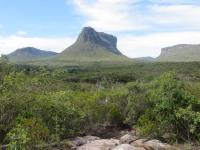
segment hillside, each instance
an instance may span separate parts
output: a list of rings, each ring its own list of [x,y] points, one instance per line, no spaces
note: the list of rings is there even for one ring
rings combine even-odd
[[[8,55],[7,56],[11,62],[20,62],[33,61],[51,57],[56,55],[58,54],[54,52],[41,50],[33,47],[24,47],[26,48],[21,48],[16,50],[16,51],[13,52]]]
[[[78,39],[76,41],[73,45],[68,48],[67,48],[61,53],[52,59],[51,61],[58,62],[56,61],[73,62],[89,62],[108,61],[121,61],[128,60],[128,58],[123,55],[117,48],[117,38],[111,35],[101,32],[96,32],[93,28],[89,27],[85,27],[79,35]]]
[[[183,44],[179,44],[181,45],[176,45],[171,47],[163,48],[160,56],[155,59],[156,61],[160,61],[175,62],[187,62],[196,61],[200,61],[200,45],[195,45]]]

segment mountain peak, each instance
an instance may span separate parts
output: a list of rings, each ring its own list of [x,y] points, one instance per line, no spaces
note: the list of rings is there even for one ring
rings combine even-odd
[[[54,58],[54,60],[68,61],[71,62],[85,62],[110,61],[120,61],[129,60],[127,57],[122,54],[121,53],[117,48],[117,39],[115,36],[105,33],[101,32],[97,32],[96,30],[91,27],[84,27],[78,37],[75,43],[73,44],[69,47],[64,50],[64,51]]]
[[[83,31],[80,33],[77,41],[80,42],[98,42],[100,40],[100,36],[99,38],[98,34],[93,28],[89,27],[85,27],[81,30]]]
[[[96,30],[91,27],[85,27],[81,30],[83,31],[79,34],[79,36],[76,42],[77,43],[89,43],[94,44],[94,45],[103,47],[109,51],[114,53],[117,54],[121,54],[121,53],[117,48],[117,38],[114,36],[103,32],[99,32],[95,31]]]

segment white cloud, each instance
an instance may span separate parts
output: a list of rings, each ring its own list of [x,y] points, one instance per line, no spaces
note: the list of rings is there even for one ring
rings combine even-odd
[[[133,1],[127,0],[96,0],[96,1],[92,3],[90,2],[86,2],[86,0],[74,0],[75,6],[76,4],[77,10],[81,12],[80,13],[85,15],[87,18],[87,20],[84,26],[91,26],[96,28],[97,29],[107,31],[120,31],[137,30],[147,28],[147,26],[141,23],[140,23],[138,14],[130,14],[130,11],[132,11],[132,4],[133,4],[139,1],[140,0],[131,0]],[[134,20],[139,20],[137,21]]]
[[[27,34],[27,32],[23,31],[17,31],[16,34],[18,36],[26,36]]]
[[[134,58],[135,57],[142,57],[146,56],[157,57],[160,53],[162,48],[179,44],[200,44],[200,31],[198,32],[164,32],[151,34],[147,35],[139,36],[124,36],[119,38],[118,46],[119,48],[122,52],[124,54],[127,56]]]
[[[74,38],[66,37],[62,38],[58,38],[40,37],[31,37],[15,35],[11,35],[11,36],[4,37],[0,36],[0,54],[7,54],[14,51],[15,50],[19,48],[31,46],[32,47],[34,47],[45,50],[50,50],[58,52],[64,51],[63,50],[74,42]]]
[[[200,4],[200,2],[196,0],[149,0],[150,2],[160,4]]]
[[[151,5],[150,7],[149,5],[149,10],[150,14],[149,17],[152,23],[153,21],[155,25],[156,24],[163,25],[168,25],[172,28],[176,29],[178,27],[186,28],[189,30],[196,29],[200,29],[200,20],[198,19],[196,19],[200,17],[200,6],[186,5],[162,5],[164,6],[158,5]]]
[[[109,31],[131,31],[140,30],[138,31],[156,29],[168,30],[171,28],[176,29],[189,30],[196,29],[200,29],[200,20],[196,18],[200,18],[200,5],[194,5],[197,3],[193,1],[183,0],[149,0],[150,3],[146,3],[142,0],[93,0],[92,2],[87,0],[74,0],[75,5],[77,9],[80,13],[86,17],[86,21],[84,25],[88,25],[100,30]],[[165,3],[170,5],[164,5]]]

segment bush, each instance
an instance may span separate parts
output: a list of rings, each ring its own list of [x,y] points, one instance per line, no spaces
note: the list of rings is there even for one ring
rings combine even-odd
[[[200,115],[199,110],[194,110],[195,106],[199,105],[197,100],[186,90],[183,83],[179,81],[173,73],[166,73],[151,83],[148,94],[149,100],[153,105],[149,107],[141,117],[140,117],[138,125],[139,129],[141,130],[143,134],[147,134],[154,137],[160,137],[166,134],[172,134],[172,133],[176,135],[176,139],[184,140],[199,139],[199,129],[200,125],[199,116]]]
[[[25,129],[20,125],[18,125],[10,131],[7,135],[7,139],[9,140],[8,149],[11,150],[26,150],[28,148],[28,144],[30,140],[29,136],[28,138],[28,133],[27,129]]]
[[[7,138],[9,141],[9,147],[11,150],[14,149],[20,149],[24,150],[28,148],[29,149],[34,149],[35,147],[36,146],[44,142],[45,141],[47,141],[49,134],[48,128],[46,127],[45,126],[41,120],[34,118],[27,119],[19,118],[17,120],[17,125],[7,134]]]

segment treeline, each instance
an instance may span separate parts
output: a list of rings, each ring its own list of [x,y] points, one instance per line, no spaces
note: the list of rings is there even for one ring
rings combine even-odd
[[[141,136],[151,137],[168,140],[170,142],[182,142],[186,141],[199,142],[200,138],[200,85],[198,82],[200,77],[200,73],[197,69],[200,65],[197,63],[189,63],[183,66],[179,64],[136,64],[132,66],[119,66],[80,68],[57,68],[10,65],[5,61],[1,61],[0,66],[0,144],[8,144],[9,149],[35,149],[36,146],[46,143],[58,142],[77,135],[85,134],[97,126],[103,124],[112,124],[120,126],[125,126],[134,127]],[[194,68],[190,69],[191,65]]]

